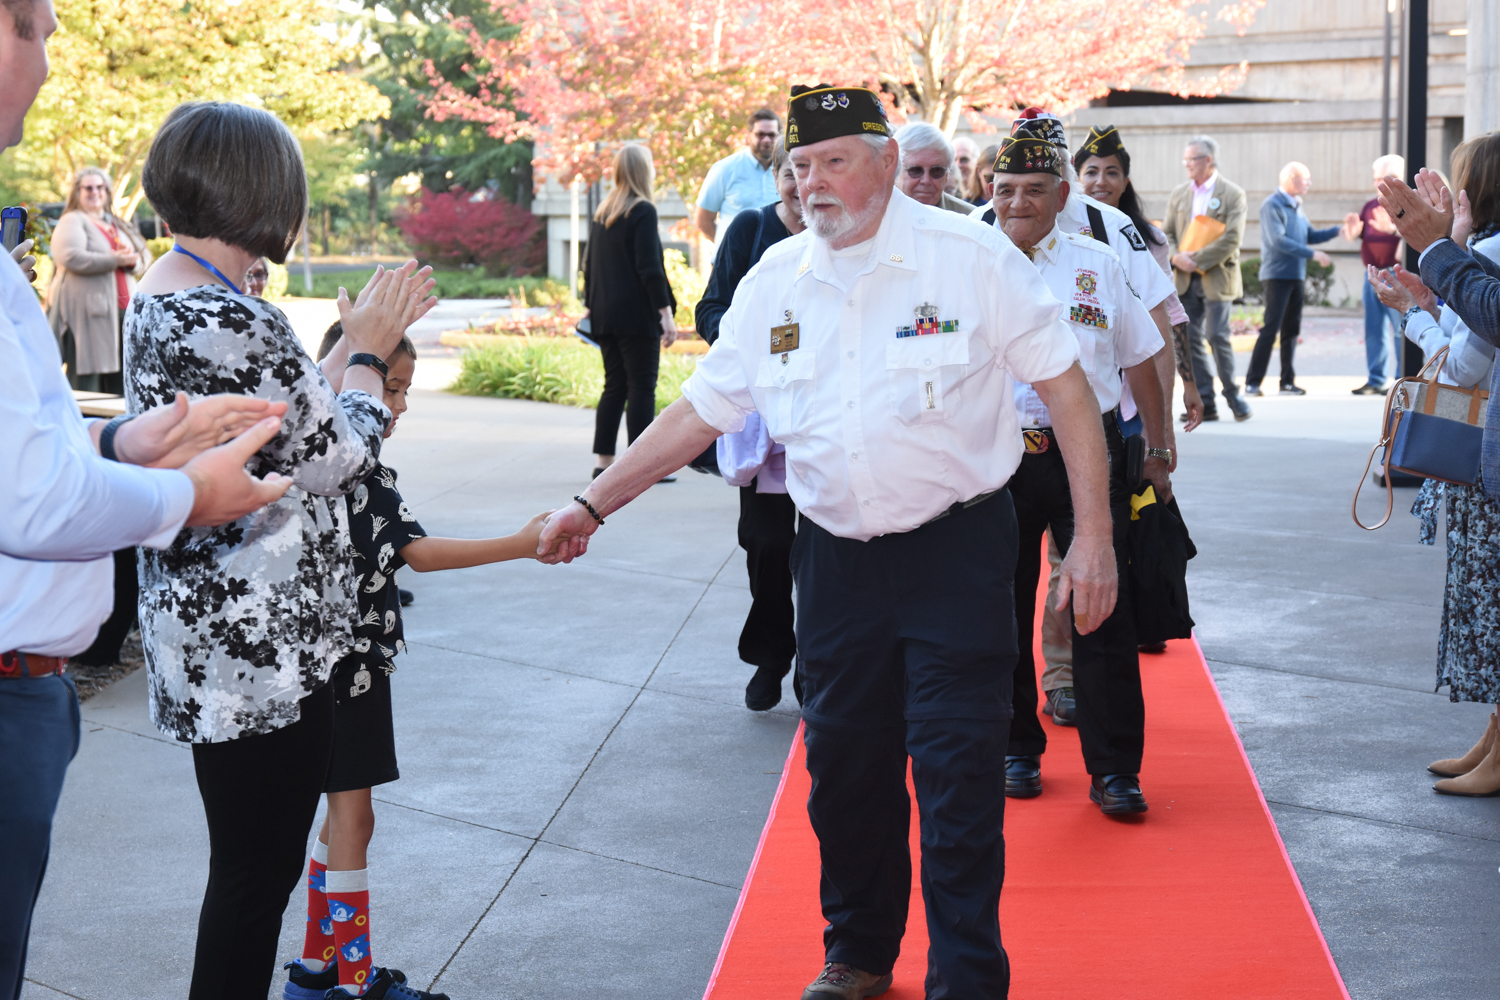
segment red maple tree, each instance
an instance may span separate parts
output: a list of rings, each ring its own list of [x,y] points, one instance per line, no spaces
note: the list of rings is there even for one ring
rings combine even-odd
[[[480,263],[491,276],[535,274],[545,264],[545,250],[540,239],[541,219],[503,199],[477,197],[461,189],[436,193],[424,188],[409,207],[396,213],[395,222],[415,250],[432,262],[453,265]]]
[[[455,116],[482,123],[494,137],[537,140],[539,170],[567,182],[576,171],[591,179],[604,174],[618,142],[643,141],[651,145],[660,177],[691,191],[713,162],[741,144],[747,113],[766,103],[781,109],[790,83],[823,81],[877,87],[891,101],[893,117],[919,116],[952,133],[966,110],[1008,122],[1013,108],[1035,103],[1063,113],[1115,89],[1144,86],[1180,94],[1218,94],[1237,86],[1245,66],[1227,67],[1211,77],[1189,79],[1184,70],[1190,48],[1206,32],[1210,13],[1200,0],[855,0],[822,7],[777,0],[731,5],[724,0],[491,0],[515,28],[513,36],[486,39],[469,29],[479,86],[465,91],[428,71],[439,92],[428,108],[435,119]],[[1219,7],[1216,16],[1243,30],[1264,0],[1240,0]]]

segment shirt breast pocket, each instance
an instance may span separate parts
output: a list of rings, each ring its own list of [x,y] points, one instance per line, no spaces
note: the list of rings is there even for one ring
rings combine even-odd
[[[786,353],[769,355],[761,359],[754,386],[763,392],[768,404],[761,414],[770,436],[778,442],[808,434],[814,389],[815,355],[812,351],[794,350]]]
[[[894,340],[887,343],[887,361],[888,377],[894,415],[904,424],[913,425],[941,422],[950,418],[960,405],[961,385],[970,361],[970,345],[967,337],[935,334]]]

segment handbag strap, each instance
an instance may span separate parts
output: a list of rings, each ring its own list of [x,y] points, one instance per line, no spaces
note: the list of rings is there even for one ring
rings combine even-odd
[[[1372,448],[1362,473],[1351,504],[1351,515],[1356,524],[1363,529],[1369,531],[1377,530],[1387,524],[1393,512],[1394,494],[1389,465],[1386,466],[1384,477],[1387,497],[1384,515],[1379,522],[1373,525],[1364,525],[1359,517],[1357,507],[1360,494],[1369,475],[1376,452],[1390,443],[1394,433],[1392,417],[1397,399],[1403,382],[1408,380],[1397,380],[1388,392],[1382,423],[1382,437]]]

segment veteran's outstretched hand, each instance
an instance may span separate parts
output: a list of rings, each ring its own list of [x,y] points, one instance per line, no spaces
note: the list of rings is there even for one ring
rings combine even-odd
[[[537,551],[538,561],[546,564],[567,563],[587,552],[589,538],[600,526],[583,506],[575,501],[547,517],[538,542]]]

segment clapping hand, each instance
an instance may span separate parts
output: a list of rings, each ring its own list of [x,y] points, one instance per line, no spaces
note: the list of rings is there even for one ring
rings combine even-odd
[[[277,434],[281,425],[280,416],[271,416],[256,423],[232,440],[202,453],[187,463],[182,470],[193,482],[195,494],[193,507],[186,522],[187,526],[214,526],[234,521],[280,498],[292,484],[292,478],[273,472],[260,479],[250,476],[244,468],[254,454]]]
[[[1367,277],[1382,305],[1403,313],[1416,304],[1415,299],[1405,287],[1395,280],[1390,272],[1367,265]]]
[[[279,417],[286,412],[287,404],[234,394],[213,395],[190,403],[185,393],[177,392],[174,402],[156,407],[121,426],[115,437],[115,453],[122,462],[156,468],[180,468],[201,453],[231,440],[268,417]]]
[[[1452,198],[1447,188],[1435,173],[1424,168],[1416,177],[1417,186],[1415,190],[1396,177],[1381,177],[1376,183],[1381,205],[1387,210],[1398,232],[1408,245],[1420,253],[1432,244],[1449,236],[1453,225]]]
[[[436,285],[431,266],[418,269],[417,261],[409,260],[399,268],[389,271],[379,265],[352,304],[344,287],[339,288],[337,305],[350,353],[367,352],[385,359],[394,350],[409,326],[427,314],[438,302],[430,293]]]
[[[1460,191],[1458,195],[1458,203],[1454,213],[1452,233],[1452,239],[1461,247],[1467,248],[1469,239],[1473,231],[1473,219],[1471,205],[1466,191]]]
[[[1440,319],[1440,307],[1436,296],[1433,291],[1424,284],[1419,276],[1411,273],[1398,263],[1390,269],[1390,273],[1407,291],[1416,305],[1421,307],[1435,319]]]

